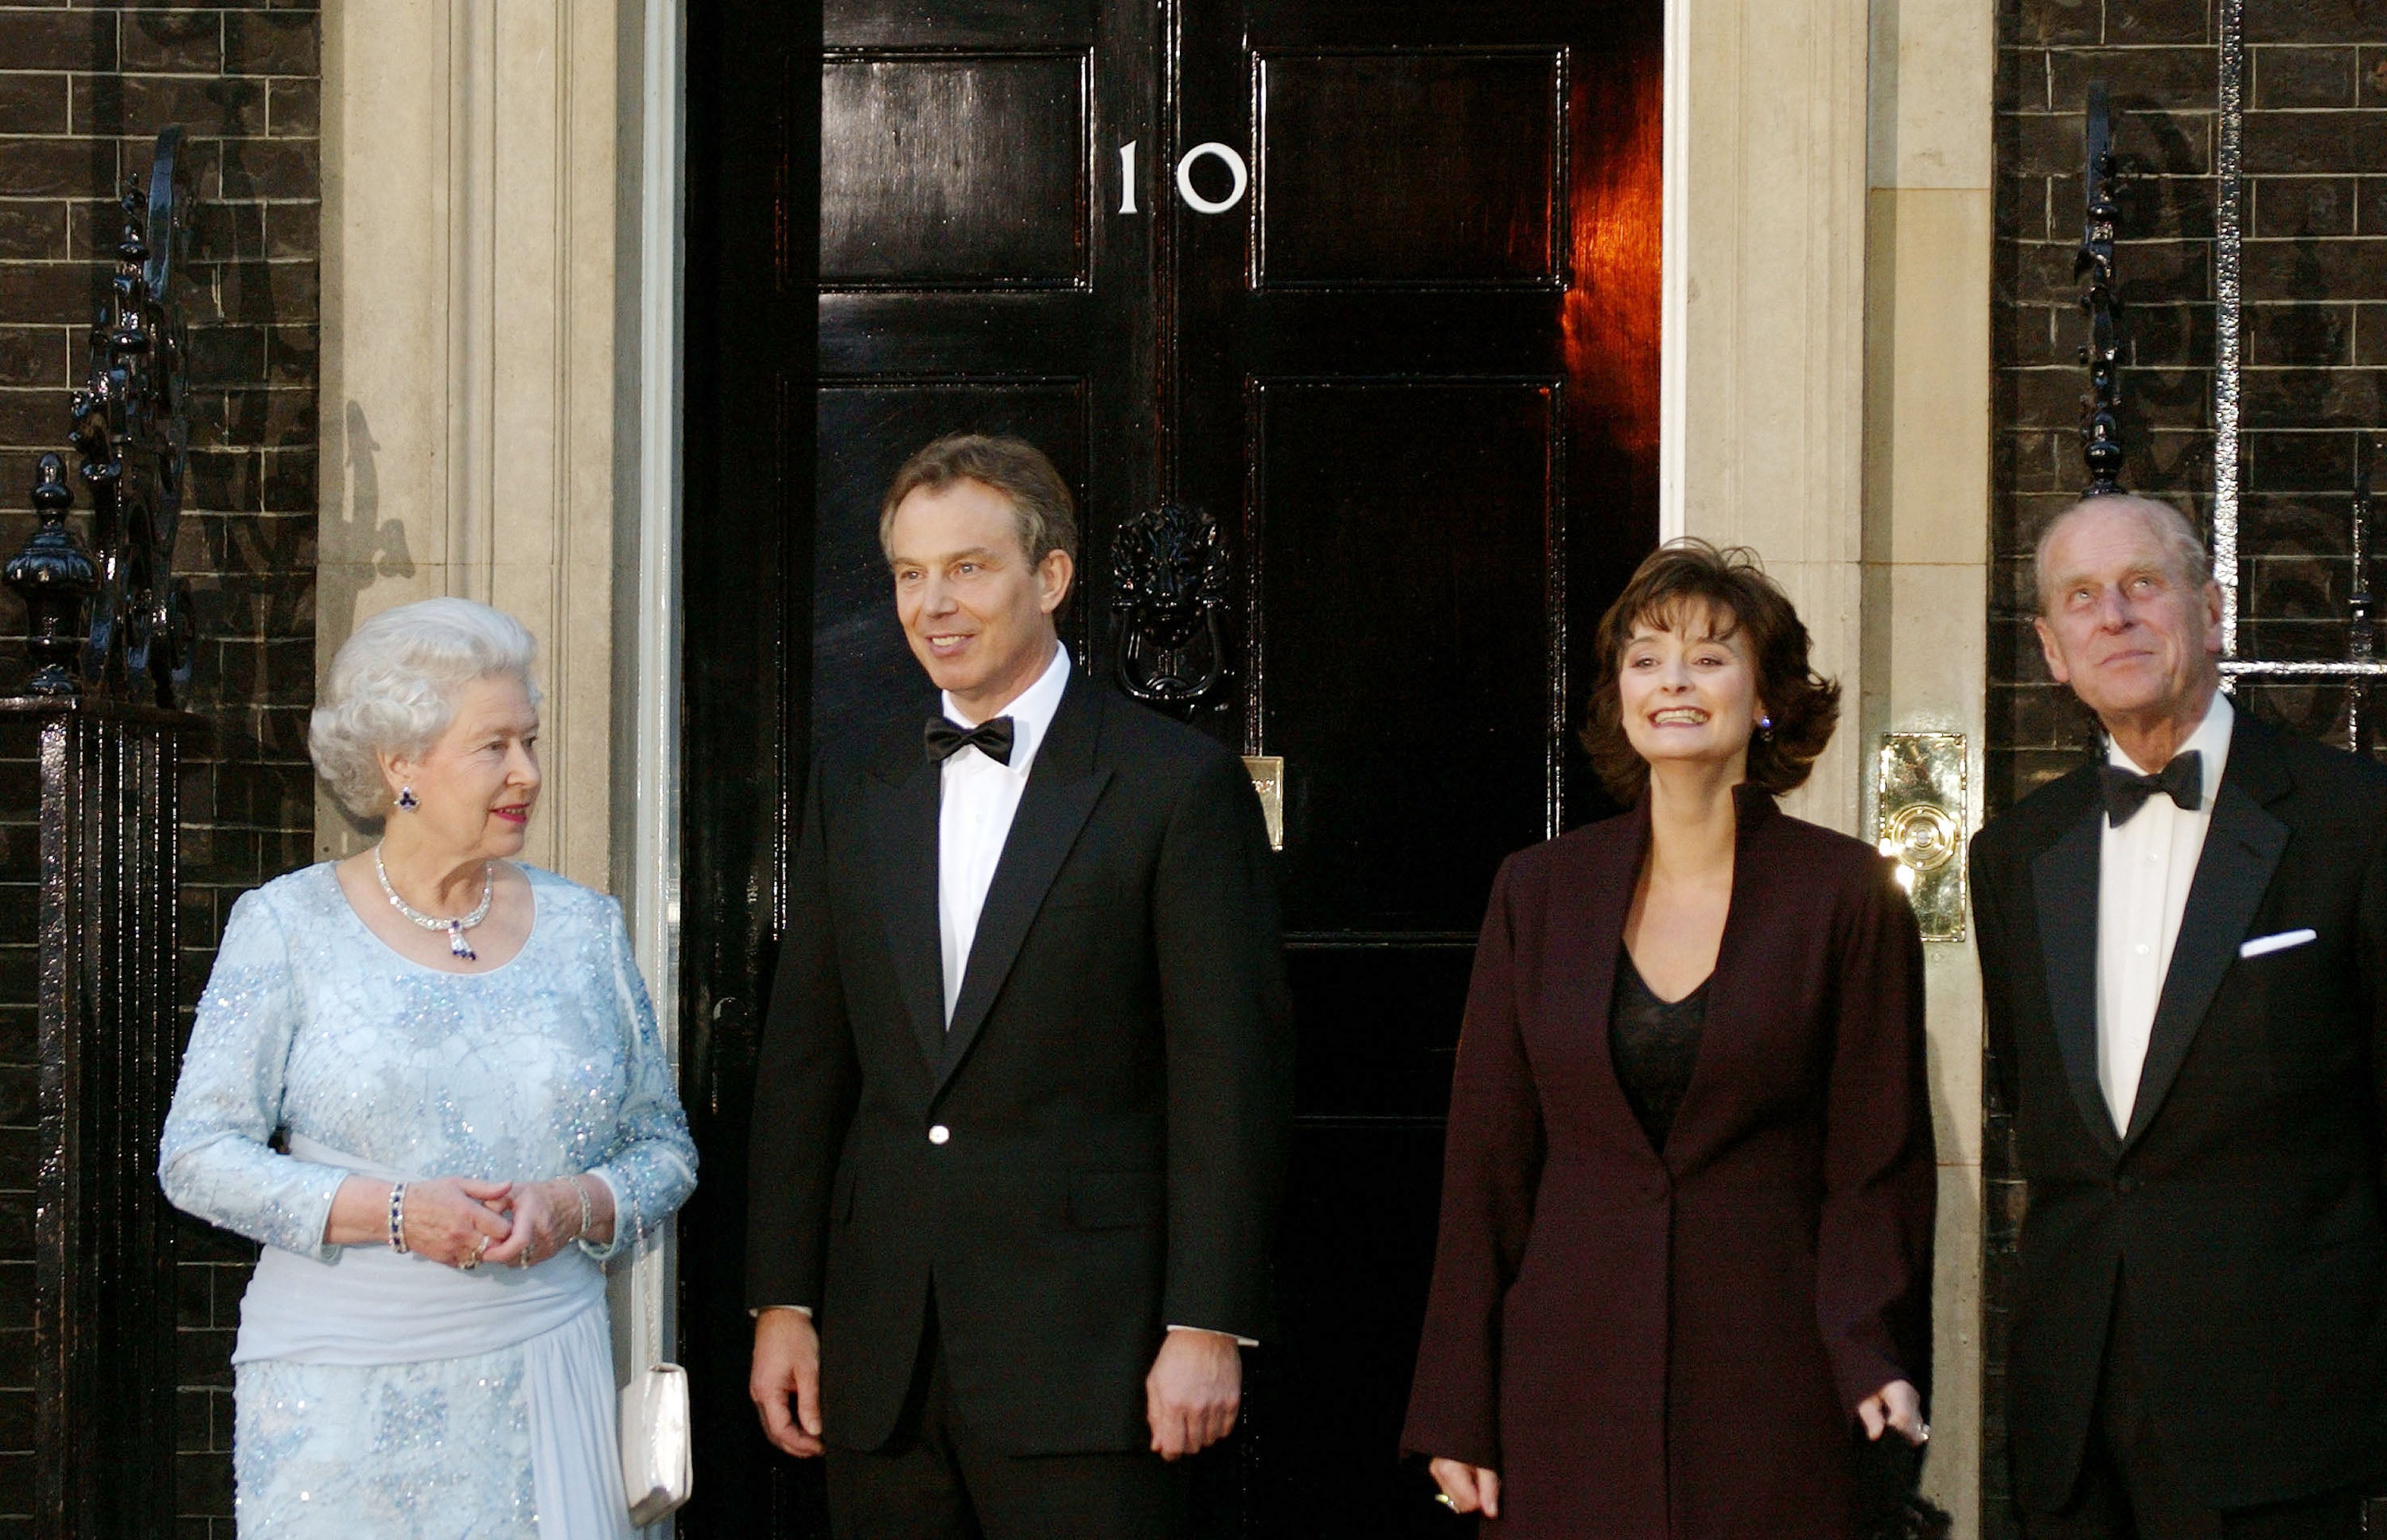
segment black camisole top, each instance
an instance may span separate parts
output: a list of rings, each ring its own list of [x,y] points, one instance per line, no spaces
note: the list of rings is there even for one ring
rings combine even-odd
[[[1621,946],[1609,1027],[1609,1040],[1613,1066],[1627,1100],[1654,1149],[1662,1150],[1694,1071],[1704,1024],[1705,998],[1712,975],[1684,999],[1669,1003],[1657,997],[1637,971],[1628,950]]]

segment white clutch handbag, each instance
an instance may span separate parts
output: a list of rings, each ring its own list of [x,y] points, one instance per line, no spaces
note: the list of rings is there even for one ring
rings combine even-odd
[[[633,1523],[642,1527],[676,1510],[688,1500],[693,1483],[688,1386],[685,1370],[678,1365],[662,1362],[633,1377],[620,1393],[620,1437],[625,1492]]]

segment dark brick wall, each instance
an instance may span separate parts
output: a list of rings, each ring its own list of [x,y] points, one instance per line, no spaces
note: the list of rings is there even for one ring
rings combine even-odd
[[[152,134],[169,122],[185,125],[196,188],[209,201],[187,294],[193,330],[192,498],[175,562],[196,588],[199,650],[195,706],[215,722],[215,741],[189,768],[183,786],[183,991],[187,1002],[204,982],[223,915],[238,893],[311,858],[313,796],[303,736],[313,685],[316,453],[319,30],[316,4],[89,6],[77,4],[0,6],[0,555],[17,549],[31,524],[25,494],[40,450],[63,448],[67,390],[83,371],[86,336],[118,229],[112,195],[127,177],[145,175]],[[231,1535],[229,1348],[253,1247],[192,1223],[179,1232],[182,1331],[180,1507],[184,1539]],[[6,1475],[31,1435],[19,1395],[20,1355],[0,1353],[0,1515],[8,1512]],[[0,1144],[27,1112],[12,1089],[29,1053],[0,1005]],[[0,598],[0,690],[22,682],[21,611]],[[24,1244],[21,1219],[0,1193],[0,1256]],[[0,782],[0,822],[16,816],[17,780]]]
[[[2086,332],[2070,268],[2080,230],[2082,103],[2090,79],[2110,83],[2126,170],[2118,259],[2132,345],[2123,412],[2129,487],[2172,498],[2208,519],[2213,473],[2213,228],[2217,52],[2211,41],[2213,0],[2002,0],[1997,129],[1996,477],[1989,801],[1993,812],[2078,760],[2090,723],[2047,678],[2027,623],[2029,548],[2046,519],[2074,498],[2082,480],[2077,429],[2085,374],[2077,354]],[[2351,497],[2359,442],[2379,422],[2387,361],[2387,6],[2371,0],[2250,0],[2245,217],[2242,495],[2242,648],[2252,656],[2343,657],[2346,641]],[[2343,690],[2263,688],[2255,706],[2316,735],[2344,737]]]
[[[2127,171],[2117,261],[2132,344],[2125,383],[2126,486],[2177,500],[2208,521],[2213,482],[2214,230],[2218,0],[2000,0],[1994,316],[1995,466],[1987,797],[1990,814],[2078,762],[2093,744],[2091,719],[2046,675],[2030,626],[2029,555],[2039,531],[2084,482],[2077,435],[2085,331],[2071,266],[2081,229],[2083,109],[2090,80],[2108,82]],[[2380,425],[2381,370],[2387,370],[2387,6],[2379,0],[2245,0],[2249,64],[2244,165],[2241,647],[2251,657],[2343,657],[2347,637],[2352,489],[2359,441]],[[1989,1445],[1983,1534],[2012,1535],[2002,1420],[2004,1315],[2022,1190],[2013,1179],[2005,1130],[1993,1117],[1988,1146]],[[2254,710],[2312,735],[2345,741],[2344,690],[2265,688],[2242,692]]]

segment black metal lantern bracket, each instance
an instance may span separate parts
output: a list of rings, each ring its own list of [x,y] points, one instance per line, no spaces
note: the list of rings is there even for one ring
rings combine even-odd
[[[196,208],[180,175],[183,130],[177,125],[158,134],[146,189],[130,185],[120,198],[124,220],[107,303],[92,332],[86,381],[69,397],[69,438],[91,504],[91,547],[87,553],[66,524],[72,499],[59,455],[43,457],[32,493],[37,529],[6,568],[6,580],[28,606],[31,695],[52,698],[97,695],[175,710],[187,692],[194,651],[188,587],[172,574],[172,552],[186,486],[186,328],[176,298],[176,270],[189,248]]]
[[[2115,246],[2121,166],[2113,149],[2109,104],[2105,84],[2099,81],[2089,87],[2084,166],[2084,231],[2075,262],[2074,278],[2088,280],[2079,302],[2089,320],[2089,339],[2079,354],[2090,372],[2090,388],[2083,398],[2081,435],[2089,479],[2084,496],[2118,493],[2124,457],[2116,412],[2121,397],[2120,360],[2125,347],[2124,307],[2118,294]]]

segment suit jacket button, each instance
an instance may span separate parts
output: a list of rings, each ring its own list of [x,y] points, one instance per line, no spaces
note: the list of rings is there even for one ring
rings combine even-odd
[[[939,1124],[930,1127],[928,1137],[932,1144],[941,1145],[947,1143],[951,1137],[950,1130],[945,1125]]]
[[[2120,1194],[2128,1195],[2135,1192],[2139,1184],[2138,1180],[2133,1176],[2125,1174],[2116,1178],[2115,1188]]]

